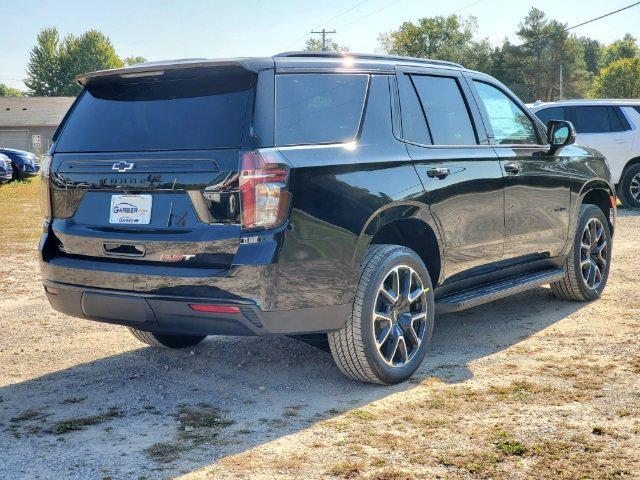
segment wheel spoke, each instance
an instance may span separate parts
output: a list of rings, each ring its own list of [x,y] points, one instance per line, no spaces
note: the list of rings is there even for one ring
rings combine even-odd
[[[590,260],[590,268],[587,281],[587,285],[591,288],[594,288],[596,275],[597,265],[594,260]]]
[[[380,291],[384,296],[392,305],[396,303],[399,297],[398,296],[396,292],[388,290],[383,285],[380,290]]]
[[[398,347],[397,352],[398,352],[403,364],[407,363],[409,359],[405,338],[402,334],[400,337],[399,335]],[[393,356],[392,359],[393,361]]]
[[[422,294],[423,292],[423,289],[421,285],[420,288],[418,288],[409,293],[408,299],[410,304],[414,303]]]
[[[396,328],[391,328],[391,339],[387,348],[387,354],[386,356],[388,361],[392,363],[398,348],[400,341],[400,336]]]
[[[420,345],[421,341],[414,327],[414,321],[413,316],[410,317],[404,316],[399,323],[401,325],[405,339],[409,340],[412,346],[417,348]]]
[[[392,329],[391,323],[386,327],[377,335],[376,340],[378,347],[380,348],[387,340],[388,339]]]

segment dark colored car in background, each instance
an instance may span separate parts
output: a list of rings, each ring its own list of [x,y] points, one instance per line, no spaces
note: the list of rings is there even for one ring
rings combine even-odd
[[[9,182],[13,177],[13,170],[12,166],[11,161],[6,155],[0,153],[0,184]]]
[[[6,155],[11,161],[13,169],[13,179],[22,179],[38,175],[40,171],[40,167],[37,155],[30,152],[6,148],[0,148],[0,153]]]
[[[42,274],[47,297],[54,309],[76,317],[129,326],[135,337],[148,344],[176,348],[194,345],[209,335],[325,335],[338,367],[351,378],[378,383],[405,381],[418,367],[426,354],[437,312],[455,312],[548,283],[559,298],[584,301],[600,297],[609,273],[616,202],[607,166],[599,152],[572,144],[576,135],[570,122],[553,120],[546,127],[503,85],[490,76],[447,62],[384,56],[294,52],[263,58],[165,62],[92,73],[77,78],[84,88],[59,128],[43,165],[42,206],[46,218],[40,244]]]

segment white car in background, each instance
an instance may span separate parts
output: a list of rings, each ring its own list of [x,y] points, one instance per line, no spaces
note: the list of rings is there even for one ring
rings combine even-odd
[[[612,182],[616,184],[618,195],[625,206],[639,208],[640,204],[640,100],[565,100],[545,103],[537,102],[529,108],[545,123],[549,120],[567,120],[572,122],[576,131],[576,143],[597,149],[605,156],[612,175]]]

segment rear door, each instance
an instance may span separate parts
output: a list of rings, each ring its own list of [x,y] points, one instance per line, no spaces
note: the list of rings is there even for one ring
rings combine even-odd
[[[486,78],[470,74],[469,80],[488,128],[491,142],[500,159],[500,164],[504,174],[505,216],[505,238],[504,260],[527,261],[559,255],[567,241],[570,198],[570,176],[566,169],[562,149],[555,155],[548,155],[549,147],[543,138],[544,132],[536,122],[532,113],[507,90],[499,84],[491,82]]]
[[[60,254],[76,258],[121,263],[138,263],[152,266],[178,262],[177,266],[228,270],[240,243],[240,205],[238,187],[239,154],[249,139],[250,121],[258,74],[236,66],[216,68],[153,72],[148,75],[101,79],[89,84],[73,108],[56,140],[51,169],[53,216],[52,227]]]
[[[504,201],[502,187],[502,174],[497,156],[489,144],[477,108],[468,101],[469,91],[460,73],[456,70],[398,68],[398,77],[402,117],[402,135],[427,193],[427,200],[444,239],[444,269],[447,280],[459,279],[493,269],[502,258],[504,235]]]
[[[634,136],[634,132],[631,128],[626,118],[617,106],[596,105],[588,106],[569,106],[565,108],[568,120],[572,121],[576,130],[576,143],[594,148],[601,152],[605,157],[611,169],[613,180],[617,183],[625,164],[631,157]]]

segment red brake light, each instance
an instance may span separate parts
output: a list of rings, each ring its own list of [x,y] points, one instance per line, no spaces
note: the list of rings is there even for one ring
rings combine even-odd
[[[288,185],[289,168],[282,157],[277,151],[271,150],[267,151],[250,151],[241,153],[241,170],[239,184],[241,197],[242,217],[242,225],[244,229],[271,228],[281,225],[285,220],[288,213],[290,196]]]
[[[240,313],[240,308],[233,306],[217,305],[203,304],[190,304],[189,306],[192,310],[200,312],[216,313],[235,314]]]

